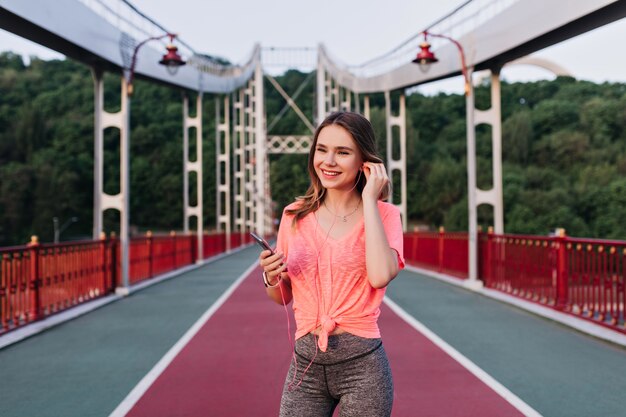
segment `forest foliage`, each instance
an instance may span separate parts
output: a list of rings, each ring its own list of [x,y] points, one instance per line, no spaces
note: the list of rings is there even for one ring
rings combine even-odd
[[[560,76],[554,80],[523,83],[502,83],[503,178],[506,233],[545,234],[557,227],[564,227],[569,235],[599,238],[626,239],[626,138],[626,83],[597,84]],[[79,219],[63,233],[62,240],[91,237],[93,210],[93,81],[89,68],[70,59],[45,61],[33,58],[27,66],[18,55],[8,52],[0,54],[0,246],[23,244],[35,233],[43,241],[52,241],[54,216],[62,223],[74,216]],[[464,97],[453,94],[426,96],[416,93],[407,96],[407,168],[409,225],[452,230],[467,230],[467,195]],[[137,79],[131,114],[131,183],[130,220],[133,232],[181,230],[183,220],[182,91]],[[283,206],[306,191],[308,180],[305,155],[271,155],[271,188],[279,216]],[[203,103],[204,229],[215,229],[215,96],[205,95]],[[314,76],[293,69],[276,78],[290,95],[304,82],[308,82],[296,103],[312,119],[315,102]],[[119,191],[119,133],[114,129],[105,130],[105,190],[113,195]],[[481,125],[477,129],[477,177],[480,188],[491,188],[491,129]],[[371,96],[371,118],[382,155],[386,155],[384,96],[378,94]],[[287,110],[269,134],[307,134],[307,128],[292,110]],[[105,108],[109,111],[119,110],[120,74],[105,74]],[[270,84],[265,83],[267,126],[285,105],[285,101]],[[490,107],[488,83],[476,88],[477,107],[483,109]],[[479,222],[484,228],[493,223],[491,207],[480,206]],[[118,230],[118,216],[111,209],[105,213],[105,230]]]

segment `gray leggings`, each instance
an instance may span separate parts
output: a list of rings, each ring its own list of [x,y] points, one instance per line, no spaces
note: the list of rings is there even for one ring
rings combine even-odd
[[[388,360],[380,339],[366,339],[347,333],[329,336],[327,352],[318,351],[312,364],[303,377],[303,371],[310,363],[315,354],[315,337],[309,334],[296,341],[297,375],[294,382],[293,375],[295,366],[292,360],[283,391],[280,412],[280,417],[331,417],[338,404],[341,417],[390,417],[393,401],[393,382]],[[302,380],[301,384],[296,386]]]

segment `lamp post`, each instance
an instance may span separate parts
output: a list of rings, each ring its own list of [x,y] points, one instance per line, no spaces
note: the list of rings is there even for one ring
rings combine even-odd
[[[137,61],[137,55],[140,48],[147,43],[154,40],[160,40],[169,37],[170,41],[166,47],[167,52],[163,56],[159,63],[167,67],[168,72],[172,75],[175,75],[179,67],[185,65],[185,62],[177,52],[178,48],[173,43],[177,35],[169,33],[167,33],[160,36],[156,36],[148,38],[136,45],[134,49],[131,61],[131,64],[126,75],[127,89],[127,94],[132,97],[133,91],[133,85],[135,69]]]
[[[173,44],[176,34],[166,33],[162,35],[150,37],[136,45],[133,51],[130,67],[124,69],[124,86],[125,93],[122,98],[122,111],[125,115],[122,131],[120,135],[121,182],[120,187],[120,202],[118,208],[120,212],[120,221],[121,283],[121,287],[116,289],[116,293],[123,295],[129,295],[129,214],[130,182],[129,167],[130,163],[129,159],[131,99],[133,92],[133,84],[138,52],[140,48],[150,41],[163,39],[169,36],[170,42],[166,47],[167,51],[163,56],[159,63],[166,66],[169,73],[174,76],[180,66],[186,64],[177,52],[178,48]]]
[[[66,229],[72,224],[78,221],[78,217],[72,217],[65,222],[60,228],[59,225],[59,220],[57,216],[53,217],[54,237],[54,243],[56,244],[60,242],[60,236],[62,232]]]
[[[435,55],[430,49],[430,45],[428,42],[428,36],[446,39],[454,44],[457,48],[460,55],[462,76],[463,75],[465,83],[465,95],[470,94],[470,84],[469,77],[466,65],[464,49],[460,43],[454,39],[445,35],[431,33],[427,31],[421,32],[424,36],[424,41],[420,45],[421,50],[420,51],[412,62],[418,64],[422,70],[427,69],[430,64],[438,62],[438,60]]]
[[[474,105],[474,99],[471,81],[471,70],[467,68],[464,50],[461,44],[456,40],[446,35],[436,34],[424,31],[424,41],[420,45],[420,50],[413,62],[419,65],[422,70],[427,69],[429,65],[439,61],[430,49],[427,36],[446,39],[454,44],[459,52],[461,64],[461,71],[464,78],[464,92],[466,100],[466,124],[467,156],[468,200],[468,278],[465,284],[468,287],[473,289],[482,288],[482,282],[478,280],[478,264],[477,260],[478,254],[477,250],[478,246],[477,237],[477,200],[476,173],[476,149]]]

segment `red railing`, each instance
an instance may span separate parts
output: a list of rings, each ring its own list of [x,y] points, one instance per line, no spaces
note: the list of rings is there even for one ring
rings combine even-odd
[[[479,238],[482,271],[480,276],[483,280],[486,286],[492,288],[547,305],[556,305],[556,286],[557,260],[554,250],[554,238],[535,236],[481,234]]]
[[[2,312],[0,316],[0,323],[1,329],[6,329],[27,323],[36,320],[39,302],[38,297],[32,298],[37,293],[30,287],[37,285],[36,281],[31,282],[32,275],[30,270],[34,267],[36,272],[36,265],[33,266],[31,252],[27,247],[17,247],[15,248],[6,248],[0,249],[0,311]]]
[[[488,234],[481,237],[483,242],[489,267],[484,272],[483,279],[486,286],[519,296],[595,322],[625,333],[626,271],[626,242],[605,240],[571,238],[566,236],[554,237],[499,235]]]
[[[206,233],[203,237],[203,246],[204,258],[208,258],[214,256],[218,254],[226,251],[226,247],[225,234],[218,234],[206,235]]]
[[[626,242],[558,237],[483,234],[479,235],[479,275],[486,286],[590,320],[625,333],[626,273]],[[119,244],[116,238],[98,241],[60,244],[38,244],[0,249],[0,334],[81,303],[112,292],[119,283]],[[195,236],[149,236],[130,239],[130,283],[135,283],[195,262],[197,258]],[[438,232],[420,232],[408,233],[404,235],[405,256],[407,263],[466,279],[468,272],[467,233],[447,233],[442,230]],[[226,241],[224,233],[203,236],[203,257],[207,258],[226,251]],[[231,249],[250,242],[250,235],[233,233],[230,240]]]
[[[27,246],[0,249],[0,332],[15,328],[108,293],[113,290],[110,250],[106,241],[61,244],[44,244],[32,243]]]
[[[569,239],[564,242],[562,265],[565,267],[562,278],[568,284],[561,290],[563,296],[559,299],[563,305],[569,306],[572,313],[582,315],[615,325],[625,325],[626,279],[626,242],[585,240],[581,239]]]
[[[173,233],[168,236],[166,235],[153,236],[150,232],[144,237],[138,237],[131,239],[130,246],[129,271],[129,280],[131,285],[135,284],[145,279],[153,277],[179,268],[196,262],[196,236],[192,235],[177,235]],[[116,240],[116,254],[118,261],[117,285],[121,285],[120,277],[121,277],[119,245]]]
[[[418,232],[406,233],[404,236],[404,251],[405,259],[408,263],[430,269],[464,279],[468,276],[468,234],[464,232],[445,232],[442,227],[439,232]]]
[[[626,292],[626,241],[617,241],[571,238],[566,236],[554,237],[479,233],[478,252],[479,275],[486,287],[494,289],[575,315],[621,332],[626,333],[625,314]],[[405,256],[407,263],[462,278],[467,278],[468,246],[466,233],[447,233],[441,232],[417,232],[405,234]]]
[[[48,316],[76,305],[113,292],[116,286],[121,284],[119,241],[113,238],[95,241],[54,244],[39,244],[35,242],[25,246],[0,248],[0,334]],[[172,270],[195,263],[197,259],[197,238],[193,235],[148,236],[132,238],[130,242],[129,275],[130,285]],[[215,234],[203,236],[204,259],[225,251],[225,234]],[[240,246],[239,241],[231,243],[231,249]]]
[[[203,247],[204,257],[207,258],[226,251],[226,239],[225,234],[218,234],[214,235],[204,235]],[[249,233],[237,233],[233,232],[230,236],[230,249],[234,249],[241,246],[251,243],[252,239]]]
[[[109,256],[106,252],[106,242],[92,242],[57,244],[32,245],[31,250],[32,256],[38,259],[38,273],[30,272],[36,281],[40,299],[38,317],[49,315],[103,295],[111,291],[113,287],[111,280]]]

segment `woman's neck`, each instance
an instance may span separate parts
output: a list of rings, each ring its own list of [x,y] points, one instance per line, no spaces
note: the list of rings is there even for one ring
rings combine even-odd
[[[348,192],[336,190],[328,189],[326,191],[326,195],[324,199],[324,204],[336,213],[341,214],[345,213],[352,210],[360,204],[361,196],[356,191]]]

